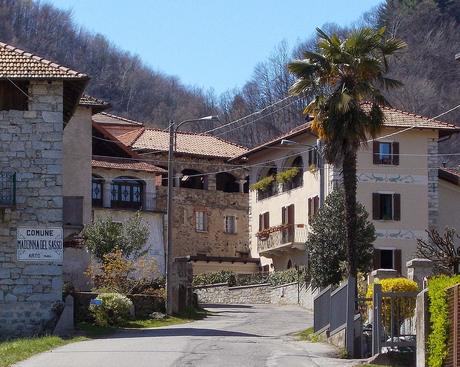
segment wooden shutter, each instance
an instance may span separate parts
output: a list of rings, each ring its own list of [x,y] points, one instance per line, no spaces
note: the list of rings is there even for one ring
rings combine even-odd
[[[399,142],[393,142],[392,145],[392,164],[395,165],[399,165]]]
[[[313,162],[313,150],[309,150],[308,153],[308,164],[310,167]]]
[[[290,224],[294,224],[295,220],[294,215],[295,214],[294,209],[294,204],[292,204],[287,207],[288,213],[287,223]]]
[[[203,213],[203,229],[204,231],[208,231],[208,216],[206,211],[201,212]]]
[[[269,214],[269,212],[265,212],[264,215],[264,229],[266,229],[270,227]]]
[[[381,219],[380,206],[380,194],[376,193],[373,193],[372,196],[373,200],[372,201],[372,208],[373,218],[374,220],[378,220]]]
[[[319,207],[319,196],[315,196],[313,199],[313,215],[316,215],[318,213]]]
[[[380,143],[378,141],[374,141],[373,144],[373,164],[380,164],[380,156],[379,147]]]
[[[312,215],[312,198],[308,198],[308,218],[311,219]]]
[[[399,194],[393,194],[393,220],[398,221],[400,221],[401,217],[401,195]]]
[[[263,215],[261,214],[259,214],[259,231],[262,231],[263,229]]]
[[[373,264],[373,269],[376,270],[376,269],[380,269],[381,265],[381,253],[379,249],[375,249],[374,247]]]
[[[394,267],[400,276],[401,275],[402,267],[402,254],[401,250],[398,249],[393,251],[394,261]]]
[[[286,207],[282,207],[282,224],[286,224],[287,223],[286,219],[287,221],[286,211]]]

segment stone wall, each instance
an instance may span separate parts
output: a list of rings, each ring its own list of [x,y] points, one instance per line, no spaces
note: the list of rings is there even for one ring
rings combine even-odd
[[[195,287],[194,290],[198,297],[199,304],[266,304],[289,305],[299,305],[308,310],[313,310],[313,293],[310,287],[298,286],[296,282],[273,287],[268,284],[230,287],[225,283]]]
[[[209,256],[220,256],[225,257],[240,256],[241,252],[249,253],[248,210],[249,206],[247,193],[226,193],[221,191],[203,190],[184,188],[174,188],[174,210],[173,214],[174,236],[174,250],[173,257],[194,256],[200,254],[205,254]],[[198,209],[207,212],[208,232],[197,232],[195,228],[195,213]],[[235,215],[237,219],[237,234],[224,233],[224,224],[225,216]],[[158,187],[157,196],[157,204],[159,209],[165,209],[166,187]]]
[[[0,111],[0,172],[16,172],[16,207],[2,209],[0,227],[0,336],[30,335],[52,328],[57,315],[53,311],[62,300],[62,264],[41,262],[40,263],[18,262],[16,256],[16,228],[21,226],[34,227],[62,227],[62,191],[63,179],[62,175],[63,139],[63,81],[35,81],[30,84],[28,93],[31,97],[27,111]]]
[[[438,144],[437,140],[432,140],[430,139],[428,143],[428,158],[427,156],[428,164],[428,224],[431,226],[436,226],[438,222],[439,210],[439,186],[438,171],[439,163],[438,148]]]

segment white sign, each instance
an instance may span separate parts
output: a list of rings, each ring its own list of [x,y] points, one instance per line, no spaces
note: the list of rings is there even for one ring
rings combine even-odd
[[[17,230],[17,261],[44,261],[63,262],[63,229],[58,227],[50,228],[33,228],[19,227]]]

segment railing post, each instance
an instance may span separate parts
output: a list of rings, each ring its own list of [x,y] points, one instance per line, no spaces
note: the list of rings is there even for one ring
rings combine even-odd
[[[374,283],[373,288],[374,286],[373,293],[373,311],[372,334],[372,355],[380,354],[381,349],[381,337],[380,333],[381,329],[380,330],[381,320],[381,307],[382,293],[381,284]]]

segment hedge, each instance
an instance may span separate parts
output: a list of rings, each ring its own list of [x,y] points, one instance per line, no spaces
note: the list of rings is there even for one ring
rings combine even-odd
[[[447,289],[448,288],[456,284],[460,283],[460,274],[453,277],[442,275],[429,279],[428,284],[429,310],[430,315],[431,331],[428,338],[427,353],[428,351],[428,367],[442,367],[447,354],[447,344],[449,328]]]

